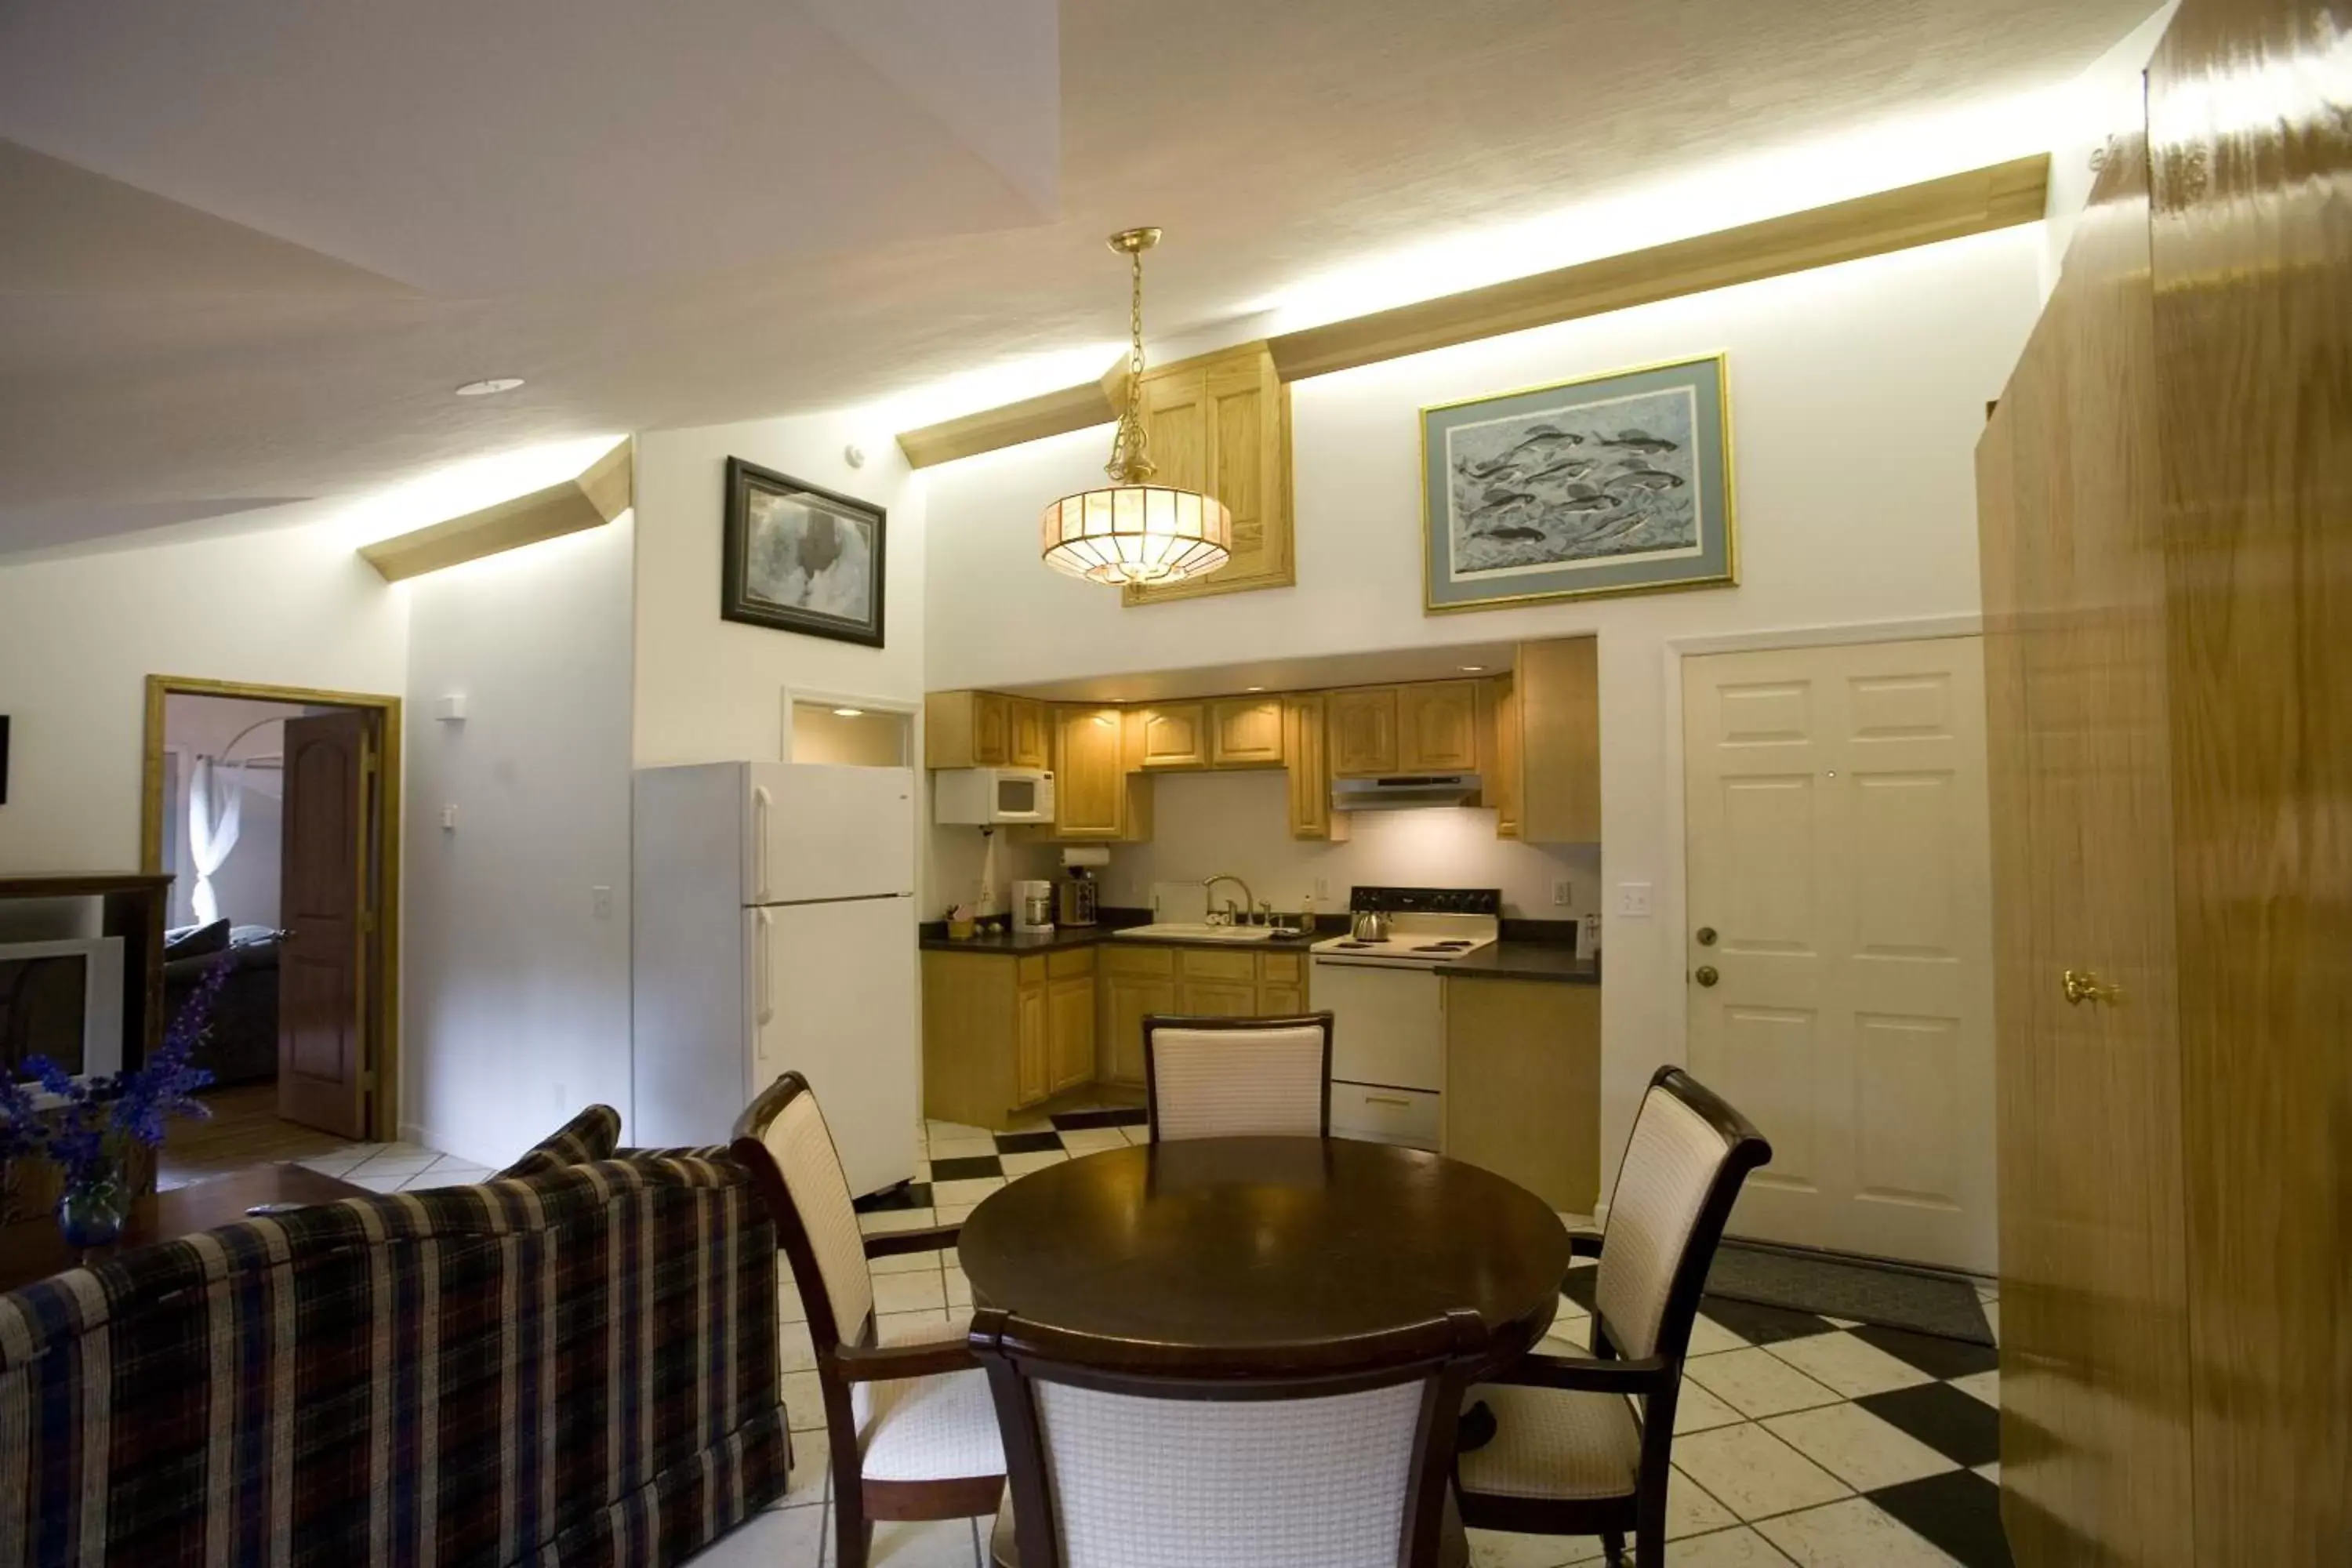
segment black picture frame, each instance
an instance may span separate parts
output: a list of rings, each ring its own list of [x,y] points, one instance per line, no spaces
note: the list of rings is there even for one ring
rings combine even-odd
[[[887,513],[881,508],[730,456],[727,458],[720,615],[725,620],[878,647],[884,647]],[[825,572],[863,546],[866,582],[865,614],[859,616],[787,600],[762,582],[762,565],[751,558],[755,545],[772,551],[776,542],[755,540],[754,507],[762,498],[795,504],[827,522],[821,549],[827,558],[817,569]]]

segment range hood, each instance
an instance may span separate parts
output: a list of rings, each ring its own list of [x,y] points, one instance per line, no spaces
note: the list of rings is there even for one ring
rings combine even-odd
[[[1335,780],[1332,786],[1332,808],[1337,811],[1351,811],[1461,805],[1479,795],[1482,779],[1475,772],[1393,775]]]

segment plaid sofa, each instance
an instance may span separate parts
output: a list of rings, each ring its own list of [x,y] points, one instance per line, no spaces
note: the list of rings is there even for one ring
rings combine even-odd
[[[707,1543],[785,1489],[790,1452],[780,1395],[776,1235],[749,1176],[719,1149],[613,1153],[619,1118],[598,1107],[488,1184],[361,1198],[241,1223],[133,1253],[0,1296],[0,1566],[100,1562],[148,1568],[177,1563],[668,1565]]]

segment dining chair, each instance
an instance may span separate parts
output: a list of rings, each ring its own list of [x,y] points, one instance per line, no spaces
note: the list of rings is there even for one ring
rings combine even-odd
[[[731,1152],[746,1166],[772,1214],[804,1308],[824,1405],[830,1453],[835,1543],[832,1562],[841,1568],[866,1568],[873,1521],[952,1519],[989,1514],[997,1509],[1004,1487],[1003,1449],[988,1388],[961,1324],[943,1325],[901,1342],[879,1342],[869,1258],[955,1247],[960,1226],[946,1226],[862,1237],[843,1167],[816,1099],[802,1074],[787,1071],[756,1099],[738,1121]]]
[[[1009,1508],[999,1510],[991,1552],[999,1568],[1157,1568],[1165,1564],[1281,1564],[1283,1568],[1458,1568],[1468,1557],[1446,1486],[1465,1385],[1493,1352],[1478,1312],[1466,1309],[1395,1331],[1340,1340],[1219,1351],[1065,1331],[984,1308],[973,1317],[970,1345],[986,1369],[1008,1458]]]
[[[1149,1125],[1153,1142],[1210,1137],[1264,1135],[1318,1137],[1328,1136],[1333,1018],[1329,1011],[1287,1017],[1232,1017],[1149,1016],[1143,1022]]]
[[[1636,1568],[1663,1564],[1674,1412],[1694,1318],[1724,1226],[1748,1173],[1771,1158],[1770,1146],[1742,1114],[1678,1068],[1656,1072],[1639,1108],[1601,1234],[1571,1234],[1571,1254],[1600,1258],[1588,1357],[1531,1352],[1470,1391],[1468,1404],[1485,1404],[1496,1424],[1490,1441],[1456,1456],[1455,1480],[1462,1518],[1470,1526],[1527,1533],[1600,1535],[1612,1565],[1622,1563],[1624,1533],[1634,1534]]]

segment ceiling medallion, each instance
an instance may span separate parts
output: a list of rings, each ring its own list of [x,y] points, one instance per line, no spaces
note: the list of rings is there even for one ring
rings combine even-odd
[[[1157,244],[1162,232],[1155,226],[1121,231],[1108,237],[1109,247],[1129,257],[1131,264],[1131,350],[1126,382],[1126,398],[1106,472],[1113,483],[1065,497],[1045,508],[1041,520],[1041,546],[1045,563],[1064,574],[1107,584],[1171,583],[1214,572],[1229,560],[1233,535],[1231,512],[1220,500],[1196,491],[1150,482],[1156,470],[1150,459],[1141,407],[1144,354],[1142,331],[1142,252]]]

